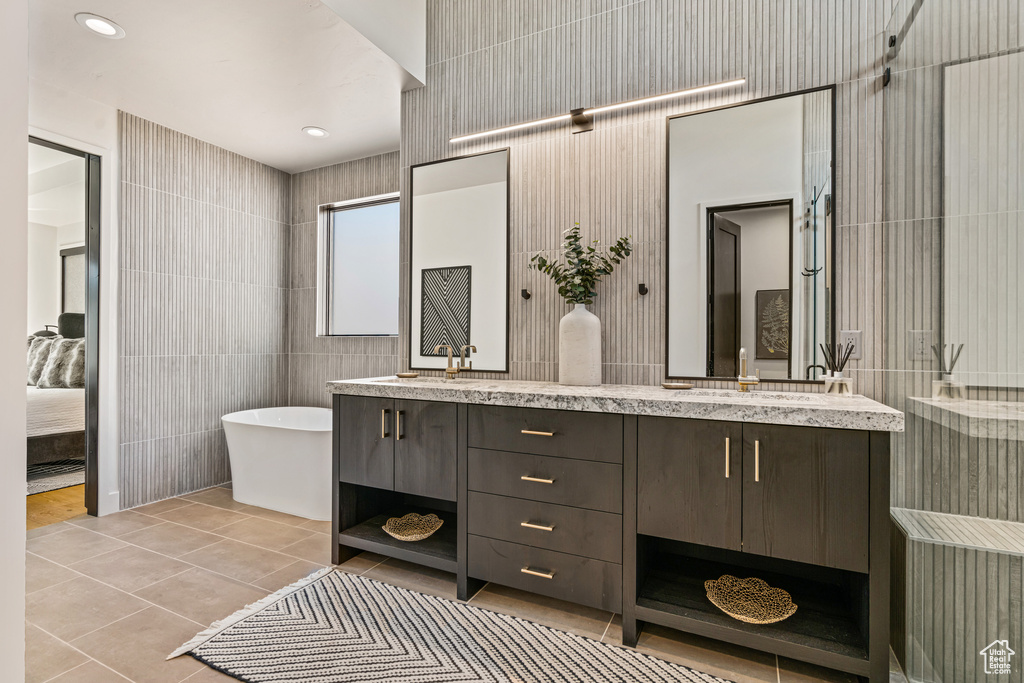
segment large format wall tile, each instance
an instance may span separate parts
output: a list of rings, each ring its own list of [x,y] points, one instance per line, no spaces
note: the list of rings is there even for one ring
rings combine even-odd
[[[399,190],[399,161],[397,151],[309,171],[293,176],[291,203],[293,208],[290,230],[290,283],[286,340],[289,360],[287,401],[289,405],[330,406],[330,398],[325,386],[328,380],[377,376],[399,372],[398,337],[317,337],[316,330],[317,245],[319,209],[321,205],[395,192]]]
[[[119,289],[120,491],[122,508],[132,507],[229,481],[230,473],[220,416],[236,410],[287,404],[290,175],[124,112],[120,116],[120,285]]]

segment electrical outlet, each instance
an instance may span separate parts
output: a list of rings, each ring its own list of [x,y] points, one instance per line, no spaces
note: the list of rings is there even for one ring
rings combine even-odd
[[[849,358],[851,360],[863,360],[862,346],[863,338],[862,330],[842,330],[839,339],[839,343],[845,347],[852,343],[853,345],[853,350]]]
[[[932,330],[909,330],[909,337],[908,359],[912,361],[929,361],[932,355]]]

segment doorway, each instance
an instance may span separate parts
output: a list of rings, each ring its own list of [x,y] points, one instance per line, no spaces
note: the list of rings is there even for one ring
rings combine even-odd
[[[29,527],[42,526],[81,514],[98,514],[98,407],[101,157],[33,136],[29,137],[28,199],[29,214],[28,293],[28,417],[27,472]]]
[[[710,207],[706,208],[707,230],[707,321],[707,377],[735,378],[744,371],[739,360],[741,349],[746,351],[748,375],[758,374],[762,379],[787,379],[791,377],[791,348],[794,333],[790,311],[793,297],[793,260],[792,199]]]

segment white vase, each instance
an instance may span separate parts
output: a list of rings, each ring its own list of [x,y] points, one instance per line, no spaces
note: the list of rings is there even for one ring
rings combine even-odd
[[[601,326],[599,318],[587,310],[585,304],[576,304],[574,308],[561,319],[559,327],[559,383],[565,385],[594,386],[602,384],[601,341]]]

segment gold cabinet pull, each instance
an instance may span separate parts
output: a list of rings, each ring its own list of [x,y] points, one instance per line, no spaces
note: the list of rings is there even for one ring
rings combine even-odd
[[[521,573],[539,577],[547,579],[553,579],[556,572],[552,570],[550,571],[536,570],[532,569],[528,566],[521,568]]]
[[[729,479],[730,475],[730,438],[725,436],[725,478]]]
[[[403,438],[402,433],[401,421],[404,411],[396,411],[396,433],[395,431],[396,440],[400,440]]]
[[[520,433],[527,435],[534,435],[541,436],[552,437],[556,434],[554,432],[550,432],[529,430],[523,429]]]
[[[540,524],[536,524],[526,521],[520,523],[521,527],[539,530],[549,531],[549,532],[554,530],[554,525],[548,526]]]
[[[759,440],[755,440],[755,482],[759,482]]]
[[[381,439],[387,438],[390,436],[386,430],[386,416],[390,413],[390,409],[381,409]]]
[[[526,475],[521,476],[521,480],[531,482],[547,484],[552,484],[556,481],[553,479],[540,478]]]

